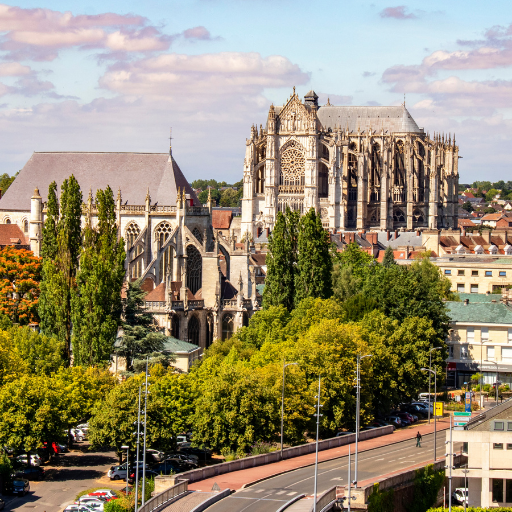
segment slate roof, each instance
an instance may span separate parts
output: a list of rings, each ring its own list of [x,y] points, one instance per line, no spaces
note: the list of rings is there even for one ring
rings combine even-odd
[[[465,293],[459,293],[459,297],[462,302],[467,299],[472,303],[489,303],[495,300],[499,302],[501,298],[501,294],[487,294]]]
[[[366,131],[371,128],[374,131],[380,132],[382,128],[389,133],[398,132],[404,132],[423,133],[414,120],[408,111],[403,105],[399,106],[334,106],[326,105],[318,108],[318,117],[324,129],[330,128],[334,129],[335,125],[353,132],[357,132],[357,130]]]
[[[495,324],[512,324],[512,310],[508,308],[505,304],[499,303],[486,302],[464,304],[464,302],[447,302],[447,312],[452,322],[478,323]]]
[[[173,337],[167,337],[164,342],[164,350],[169,352],[176,353],[190,353],[200,349],[200,347],[196,345],[177,339]]]
[[[385,246],[389,246],[394,249],[400,247],[408,246],[417,247],[422,247],[422,238],[421,234],[417,236],[416,232],[399,232],[397,238],[393,240],[382,242]]]
[[[148,186],[152,204],[167,205],[176,205],[178,187],[185,190],[192,200],[194,205],[200,205],[197,197],[174,159],[170,160],[168,153],[116,153],[94,152],[34,152],[0,201],[0,210],[13,211],[30,211],[30,200],[36,187],[46,203],[49,184],[54,180],[60,189],[61,183],[72,174],[78,180],[85,201],[91,188],[94,196],[98,189],[104,189],[109,185],[116,196],[118,189],[121,188],[122,202],[134,205],[144,205]]]

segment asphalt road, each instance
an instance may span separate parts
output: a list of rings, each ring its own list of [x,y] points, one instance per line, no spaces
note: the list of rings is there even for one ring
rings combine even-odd
[[[209,508],[207,512],[269,512],[276,511],[286,502],[298,494],[312,495],[314,491],[314,465],[276,476],[244,489],[238,491]],[[433,459],[434,434],[424,435],[421,448],[415,448],[416,439],[409,440],[360,453],[358,464],[358,478],[359,482],[377,477]],[[347,485],[348,479],[348,456],[320,463],[318,467],[318,495],[335,485]],[[445,451],[445,432],[440,432],[437,437],[437,457],[444,457]],[[354,458],[352,454],[352,481],[354,478]],[[453,448],[460,449],[459,445]]]
[[[55,461],[50,464],[44,464],[45,474],[45,479],[41,481],[30,481],[30,491],[25,497],[9,496],[2,496],[6,504],[4,511],[20,510],[24,512],[51,512],[62,511],[68,504],[72,503],[78,493],[92,487],[102,486],[119,489],[123,486],[123,482],[112,482],[104,475],[109,467],[117,462],[114,452],[96,453],[86,453],[85,448],[85,443],[80,443],[79,447],[85,451],[78,450],[58,455]]]

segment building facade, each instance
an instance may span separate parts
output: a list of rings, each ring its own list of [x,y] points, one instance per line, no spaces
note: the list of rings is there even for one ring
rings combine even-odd
[[[52,153],[34,153],[0,201],[0,219],[3,224],[19,225],[28,235],[31,248],[36,255],[40,253],[42,228],[46,215],[47,190],[50,183],[55,180],[60,190],[61,183],[73,173],[84,193],[83,222],[89,217],[93,226],[97,221],[97,210],[93,200],[96,190],[108,187],[117,192],[116,206],[119,235],[124,238],[126,246],[126,281],[141,279],[146,294],[146,305],[162,329],[168,334],[205,349],[216,339],[228,338],[240,327],[247,324],[251,315],[260,307],[260,297],[256,288],[258,266],[248,242],[240,244],[231,229],[216,229],[212,223],[212,203],[201,206],[171,153],[109,153],[57,152]]]
[[[251,127],[251,137],[247,140],[243,174],[244,187],[242,205],[242,237],[258,238],[266,228],[272,229],[278,212],[290,207],[303,213],[313,206],[320,213],[324,227],[331,229],[376,229],[383,230],[429,228],[456,228],[458,211],[458,147],[450,137],[435,136],[431,139],[415,122],[404,105],[396,107],[353,107],[328,105],[318,106],[318,96],[311,90],[302,101],[295,91],[283,107],[270,106],[266,127]]]

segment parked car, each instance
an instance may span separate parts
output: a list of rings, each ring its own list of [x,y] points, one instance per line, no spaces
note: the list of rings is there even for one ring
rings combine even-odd
[[[74,504],[67,506],[64,510],[64,512],[92,512],[92,509],[85,505],[75,504]]]
[[[24,496],[26,494],[30,491],[30,485],[28,480],[23,478],[14,477],[11,483],[6,485],[6,490],[12,494],[16,494],[20,496]]]
[[[108,471],[107,476],[112,480],[126,479],[127,471],[127,467],[126,463],[121,465],[111,466],[110,470]],[[132,469],[135,468],[135,464],[130,464],[130,470],[134,470]],[[141,460],[139,463],[139,468],[143,468],[143,463]],[[146,463],[146,469],[150,468]]]
[[[402,406],[401,404],[401,409],[412,414],[417,416],[421,418],[424,418],[428,416],[428,403],[426,408],[420,407],[419,405],[413,404],[403,404]]]
[[[119,499],[118,498],[118,497],[112,490],[108,489],[98,489],[88,494],[87,496],[94,496],[103,497],[107,500]]]
[[[397,416],[401,419],[402,423],[402,426],[408,426],[412,424],[413,423],[412,418],[408,413],[402,412],[397,412],[396,415]]]
[[[68,446],[66,444],[58,443],[57,444],[59,448],[61,453],[65,453],[69,452]]]
[[[33,466],[40,466],[42,462],[41,458],[39,454],[30,454],[30,465]],[[26,454],[22,454],[18,456],[17,455],[16,460],[18,463],[28,465],[28,455]]]
[[[197,468],[197,456],[195,461],[190,457],[184,454],[169,454],[166,458],[166,460],[171,460],[171,461],[175,460],[179,463],[183,463],[192,465]]]
[[[161,474],[153,470],[146,470],[146,478],[153,478],[160,475]],[[134,472],[130,474],[128,478],[128,482],[129,484],[133,484],[135,482],[136,476],[135,472]],[[142,472],[139,472],[139,479],[143,478],[142,477]]]
[[[146,452],[146,460],[150,459],[148,460],[155,462],[160,462],[165,459],[165,453],[155,449],[147,449]]]
[[[384,419],[394,425],[396,428],[404,426],[402,423],[402,419],[395,415],[389,415]]]
[[[36,466],[30,466],[16,472],[16,477],[23,478],[30,480],[37,480],[39,481],[43,479],[45,475],[44,469],[40,467]]]
[[[178,465],[175,463],[168,461],[164,461],[151,468],[159,474],[166,475],[183,472],[184,471],[183,467]]]
[[[82,430],[78,428],[75,428],[70,430],[71,434],[75,441],[79,442],[84,440],[87,438],[86,433]]]
[[[468,489],[466,488],[457,488],[452,494],[452,498],[457,502],[462,505],[466,504],[467,507],[468,503]]]
[[[86,496],[81,496],[78,504],[87,506],[88,507],[97,512],[103,512],[104,508],[104,503],[106,502],[98,497]]]
[[[179,458],[183,460],[188,460],[192,462],[197,464],[199,458],[197,455],[186,453],[184,453],[180,450],[175,453],[171,453],[162,459],[163,460],[166,458]]]
[[[192,447],[181,446],[178,448],[178,452],[183,453],[187,455],[197,455],[200,460],[204,460],[211,459],[211,450],[204,448],[204,449]]]

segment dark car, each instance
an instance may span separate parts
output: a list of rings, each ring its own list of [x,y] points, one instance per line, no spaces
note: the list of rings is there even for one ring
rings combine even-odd
[[[403,426],[408,426],[412,424],[412,419],[408,413],[403,412],[399,412],[394,414],[399,417],[401,419],[402,425]]]
[[[155,477],[160,475],[161,474],[153,470],[146,470],[145,474],[147,479],[148,478],[155,478]],[[128,480],[128,482],[130,485],[134,483],[136,478],[136,476],[135,472],[133,472],[129,475]],[[143,479],[142,478],[142,470],[140,470],[139,473],[139,480]]]
[[[167,461],[164,461],[154,466],[153,466],[152,470],[158,473],[158,474],[167,475],[174,473],[179,473],[185,471],[183,467],[171,462]]]
[[[30,480],[41,480],[45,477],[45,472],[43,468],[39,467],[34,467],[30,466],[32,467],[27,467],[21,470],[16,472],[16,477],[23,478]]]
[[[179,453],[195,455],[198,456],[199,460],[202,460],[211,459],[211,450],[207,449],[203,449],[191,447],[179,447],[178,450]]]
[[[6,490],[12,493],[12,494],[16,494],[22,496],[26,495],[30,490],[30,486],[29,481],[23,478],[14,477],[13,481],[9,484],[6,485]]]
[[[425,409],[417,405],[413,404],[406,404],[401,406],[401,409],[406,412],[408,412],[421,418],[424,418],[428,416],[428,410]]]

